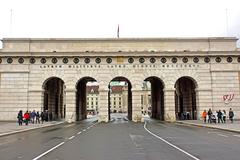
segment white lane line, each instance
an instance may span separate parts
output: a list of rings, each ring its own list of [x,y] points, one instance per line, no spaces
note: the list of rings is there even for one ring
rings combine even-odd
[[[226,135],[220,134],[216,134],[223,137],[229,137]]]
[[[87,127],[87,129],[90,129],[90,127]]]
[[[86,130],[87,129],[82,130],[85,132]]]
[[[240,137],[240,135],[234,135],[232,136],[239,137]]]
[[[81,131],[77,133],[78,135],[82,133]]]
[[[144,128],[146,131],[155,137],[161,140],[174,148],[182,152],[195,160],[200,160],[200,159],[187,152],[182,149],[167,141],[161,137],[160,137],[157,135],[153,133],[149,130],[146,128],[146,126],[147,122],[145,120]]]
[[[68,138],[70,140],[74,138],[76,136],[72,136]]]
[[[34,160],[38,160],[39,159],[50,152],[64,144],[66,142],[61,142],[61,143],[52,148],[45,152],[33,159]]]

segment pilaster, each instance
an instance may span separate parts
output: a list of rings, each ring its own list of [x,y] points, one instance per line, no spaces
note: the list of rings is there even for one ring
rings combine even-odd
[[[109,113],[108,106],[108,90],[99,90],[99,106],[98,121],[101,122],[108,122],[109,120],[109,115],[108,111]]]
[[[164,109],[165,107],[164,114],[165,112],[164,117],[165,121],[174,121],[176,120],[175,109],[175,90],[173,89],[165,89],[164,92]]]
[[[66,90],[66,115],[65,120],[69,122],[70,123],[76,121],[76,89],[70,89]]]
[[[142,90],[132,90],[132,121],[137,122],[141,122],[143,121],[142,117],[141,106],[141,96]]]

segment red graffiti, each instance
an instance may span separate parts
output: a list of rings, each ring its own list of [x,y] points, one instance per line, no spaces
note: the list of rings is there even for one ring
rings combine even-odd
[[[233,92],[232,94],[229,94],[223,95],[223,101],[226,103],[228,103],[232,101],[234,97],[234,96]]]

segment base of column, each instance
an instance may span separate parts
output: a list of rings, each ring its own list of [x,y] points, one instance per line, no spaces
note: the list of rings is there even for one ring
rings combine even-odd
[[[165,114],[164,119],[166,121],[172,122],[176,121],[176,119],[175,112],[171,112],[167,111],[169,112]]]
[[[108,115],[98,115],[98,122],[108,122],[109,120],[108,119]]]
[[[142,114],[133,114],[132,117],[132,121],[135,122],[142,122],[142,117],[143,119]]]
[[[76,122],[76,118],[75,115],[70,113],[71,114],[66,113],[65,121],[69,123],[71,123]]]

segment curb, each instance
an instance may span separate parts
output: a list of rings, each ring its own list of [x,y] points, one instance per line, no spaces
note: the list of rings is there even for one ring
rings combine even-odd
[[[177,123],[183,125],[188,125],[189,126],[190,125],[200,127],[209,128],[222,130],[231,132],[240,133],[240,130],[236,130],[232,129],[222,128],[214,126],[209,126],[200,124],[185,122],[177,121],[174,123]]]
[[[50,124],[43,126],[37,127],[25,129],[16,131],[13,131],[5,133],[0,134],[0,137],[6,136],[19,133],[24,132],[25,132],[38,129],[43,128],[45,128],[58,125],[65,123],[66,122],[59,122],[54,124]]]

